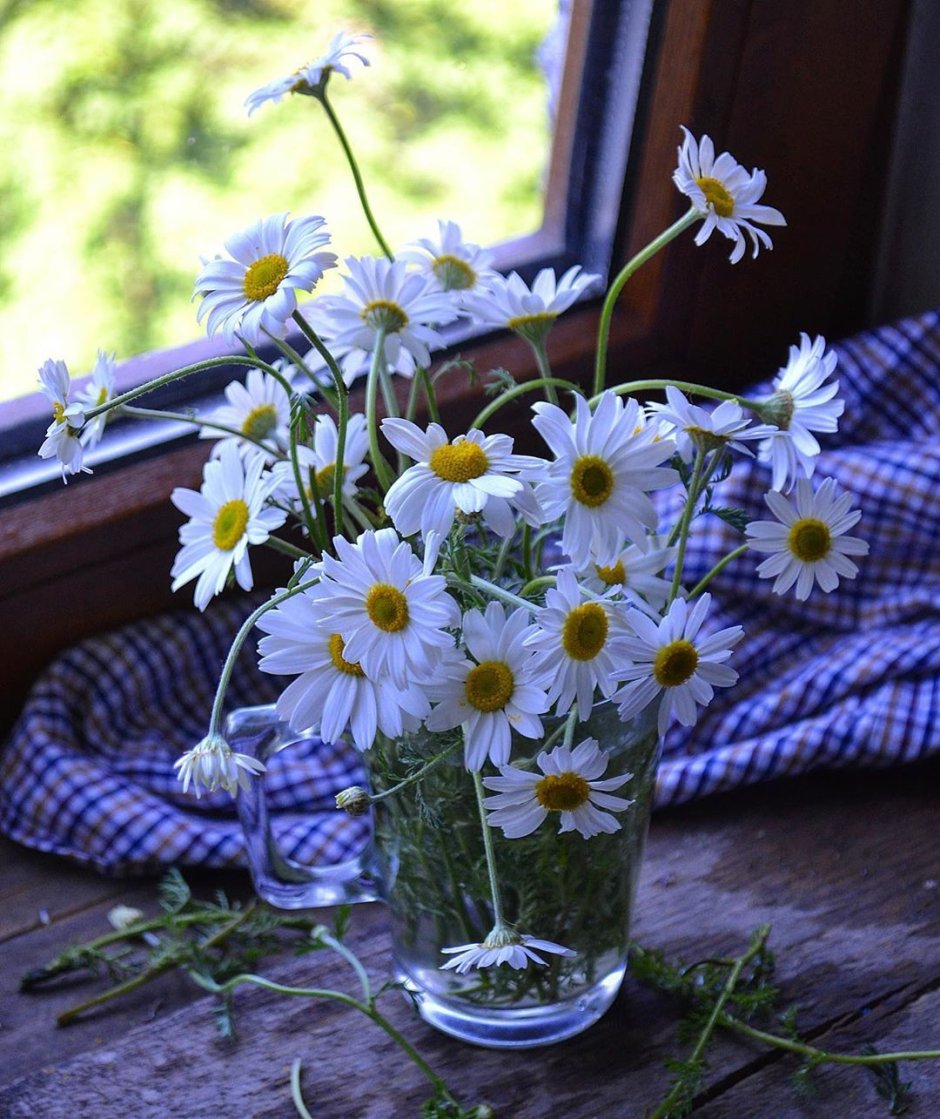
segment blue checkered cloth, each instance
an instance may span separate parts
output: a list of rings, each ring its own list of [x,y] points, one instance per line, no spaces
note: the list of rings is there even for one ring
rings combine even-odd
[[[855,494],[864,514],[854,533],[868,540],[872,552],[860,560],[860,575],[829,596],[816,591],[806,603],[772,594],[771,581],[758,579],[754,554],[738,558],[716,579],[710,629],[741,623],[747,634],[731,659],[741,675],[736,687],[719,691],[694,728],[673,727],[666,737],[656,796],[660,807],[782,776],[828,767],[887,766],[923,758],[940,747],[940,411],[940,314],[933,312],[858,336],[838,345],[840,393],[847,403],[838,434],[824,439],[816,479],[831,477]],[[222,867],[244,865],[244,845],[230,797],[222,792],[197,800],[182,794],[172,763],[203,736],[218,673],[233,634],[257,599],[215,602],[204,616],[188,611],[137,624],[85,642],[62,654],[38,680],[0,760],[0,831],[25,845],[67,856],[114,875],[148,871],[171,864]],[[367,841],[367,825],[335,811],[334,792],[364,780],[355,750],[311,743],[274,756],[265,780],[276,835],[284,853],[304,863],[341,861]],[[769,517],[763,502],[770,470],[754,461],[739,460],[731,477],[716,489],[715,504],[745,508],[752,520]],[[692,586],[741,539],[715,517],[699,519],[686,558],[685,582]],[[283,681],[261,673],[248,649],[239,660],[229,695],[231,707],[272,701]],[[662,524],[672,523],[680,509],[668,494],[661,505]]]

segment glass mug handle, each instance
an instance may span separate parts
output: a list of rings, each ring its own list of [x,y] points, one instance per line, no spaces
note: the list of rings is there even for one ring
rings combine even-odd
[[[310,908],[378,900],[379,894],[374,882],[366,871],[366,852],[341,862],[312,866],[299,863],[283,854],[278,848],[268,809],[264,774],[252,778],[247,789],[240,789],[235,801],[244,834],[247,860],[255,889],[260,898],[277,908],[288,909]],[[277,718],[274,704],[235,709],[225,720],[225,738],[236,752],[246,754],[266,764],[270,757],[283,748],[316,738],[312,732],[297,733]]]

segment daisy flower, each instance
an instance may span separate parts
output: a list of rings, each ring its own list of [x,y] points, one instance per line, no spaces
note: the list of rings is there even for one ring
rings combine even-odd
[[[310,447],[299,443],[297,450],[302,476],[307,477],[312,475],[316,482],[316,491],[322,501],[332,501],[333,497],[338,445],[338,429],[331,415],[322,414],[314,417]],[[364,460],[368,452],[368,436],[365,417],[356,412],[349,417],[344,448],[342,493],[345,500],[355,498],[357,491],[357,483],[369,470]],[[284,461],[276,464],[272,471],[276,483],[275,496],[286,501],[300,501],[292,462]],[[307,498],[313,500],[313,482],[306,487]]]
[[[659,419],[669,425],[676,440],[677,451],[684,462],[691,462],[697,450],[707,452],[727,447],[752,456],[744,441],[762,439],[774,430],[769,424],[754,425],[735,401],[723,401],[710,411],[691,403],[680,390],[671,385],[666,388],[667,404],[650,403],[648,406]]]
[[[421,239],[405,247],[398,255],[398,259],[417,265],[421,271],[433,278],[442,291],[468,291],[493,280],[496,275],[492,267],[493,254],[477,245],[463,241],[460,226],[451,221],[438,220],[439,236],[437,240]]]
[[[278,103],[288,93],[320,96],[326,83],[331,73],[339,73],[349,80],[352,75],[344,59],[356,60],[366,66],[371,65],[369,60],[358,48],[371,39],[371,35],[340,32],[334,36],[323,54],[291,74],[274,80],[249,94],[245,102],[249,116],[267,101]]]
[[[341,367],[345,380],[350,384],[359,374],[368,372],[379,331],[384,332],[384,355],[388,370],[412,377],[416,365],[427,366],[430,362],[430,351],[444,346],[445,340],[433,327],[449,323],[458,316],[451,298],[429,277],[407,269],[404,262],[371,257],[350,258],[345,261],[349,274],[343,277],[345,294],[320,297],[313,309],[313,317],[319,333]],[[322,367],[323,357],[314,349],[304,359],[314,368]]]
[[[649,612],[650,608],[658,611],[666,604],[671,587],[671,581],[661,577],[661,573],[673,562],[676,552],[674,547],[649,546],[646,552],[632,544],[620,550],[609,565],[591,564],[579,572],[579,577],[585,588],[598,594],[611,593],[622,595],[625,599]]]
[[[88,467],[83,466],[84,447],[81,438],[82,429],[85,422],[82,403],[69,403],[70,377],[66,362],[48,359],[39,370],[39,388],[52,405],[53,419],[47,429],[45,438],[38,452],[40,458],[57,458],[60,465],[63,482],[67,482],[66,474],[91,473]]]
[[[259,643],[261,671],[279,675],[298,675],[277,700],[277,717],[288,722],[295,732],[313,728],[325,742],[338,742],[349,727],[355,746],[364,751],[372,747],[377,729],[392,738],[417,729],[430,707],[421,689],[412,684],[398,685],[387,679],[370,679],[359,663],[346,659],[344,638],[334,630],[329,605],[313,600],[312,589],[289,599],[259,619],[257,627],[267,634]]]
[[[680,191],[688,197],[705,219],[695,238],[696,245],[702,245],[715,230],[736,243],[729,259],[735,264],[743,257],[746,246],[745,232],[752,242],[752,256],[756,257],[761,246],[772,250],[772,241],[767,233],[752,223],[779,226],[787,225],[785,219],[778,209],[758,203],[766,187],[766,173],[756,169],[749,174],[728,152],[715,156],[713,143],[707,135],[697,142],[690,132],[683,126],[684,140],[678,151],[678,166],[672,178]]]
[[[272,488],[271,475],[263,475],[264,457],[259,454],[244,462],[234,442],[222,448],[219,458],[205,464],[200,492],[178,487],[171,494],[172,503],[191,519],[179,529],[180,548],[171,571],[173,591],[198,576],[193,602],[203,611],[213,596],[221,592],[231,571],[241,589],[250,590],[254,584],[247,547],[264,542],[273,531],[284,523],[286,516],[282,510],[265,504]]]
[[[247,790],[252,776],[265,772],[263,763],[252,756],[235,752],[224,738],[217,734],[210,734],[175,762],[174,767],[186,793],[191,783],[197,799],[201,798],[202,791],[212,792],[221,787],[234,797],[240,788]]]
[[[216,428],[205,426],[200,429],[199,438],[218,440],[211,453],[215,458],[229,442],[236,444],[243,455],[252,456],[259,451],[257,440],[269,448],[270,453],[262,456],[269,465],[274,459],[276,454],[284,452],[289,444],[290,418],[290,398],[278,378],[252,367],[248,372],[245,382],[233,381],[225,389],[226,403],[204,418],[239,432],[251,439],[240,439],[227,435]]]
[[[224,245],[231,259],[215,258],[206,262],[196,280],[194,296],[203,296],[197,315],[199,322],[208,315],[207,332],[212,337],[220,327],[226,342],[233,344],[237,330],[246,342],[256,345],[264,341],[264,333],[282,335],[284,323],[297,307],[296,290],[310,292],[327,269],[335,266],[336,258],[333,253],[316,251],[330,240],[322,217],[310,216],[292,221],[283,213],[260,220],[244,231],[231,237]]]
[[[820,447],[812,432],[834,433],[844,409],[844,401],[835,397],[839,387],[838,381],[826,382],[837,366],[837,355],[831,350],[827,352],[825,340],[821,335],[812,340],[803,332],[799,346],[790,346],[788,363],[779,372],[773,383],[773,395],[762,402],[764,416],[777,426],[758,446],[758,459],[771,465],[773,490],[788,491],[800,475],[812,476]]]
[[[851,510],[853,498],[849,492],[838,494],[836,480],[829,478],[824,480],[814,495],[809,479],[802,478],[797,481],[795,504],[774,490],[765,495],[765,502],[777,520],[752,522],[745,528],[749,546],[754,550],[771,554],[756,568],[760,578],[776,578],[772,590],[783,595],[796,583],[796,599],[806,600],[816,583],[828,594],[838,586],[840,576],[849,579],[856,578],[858,567],[847,557],[868,555],[869,545],[862,539],[844,534],[860,520],[861,510]]]
[[[638,714],[654,701],[659,701],[658,731],[661,737],[668,728],[673,710],[681,725],[692,726],[697,718],[697,705],[707,705],[713,697],[715,686],[726,687],[736,683],[738,673],[722,662],[729,658],[732,648],[744,636],[741,626],[729,627],[699,641],[698,634],[710,606],[711,596],[705,592],[690,610],[684,599],[677,598],[658,625],[638,610],[631,611],[627,619],[636,636],[618,639],[615,652],[625,655],[629,662],[621,668],[621,676],[629,681],[614,695],[620,717],[625,721]]]
[[[449,442],[445,430],[437,423],[431,423],[425,432],[407,419],[389,418],[382,421],[382,431],[394,448],[416,460],[390,487],[384,501],[385,508],[400,533],[407,537],[420,530],[425,537],[432,530],[446,537],[456,516],[475,517],[478,513],[497,535],[508,537],[515,531],[514,505],[538,524],[539,510],[531,490],[517,475],[538,470],[545,465],[539,458],[512,454],[513,440],[504,434],[486,436],[477,428]]]
[[[507,328],[539,346],[559,315],[566,310],[586,291],[601,278],[596,275],[582,272],[580,265],[569,268],[556,282],[554,269],[546,268],[539,271],[530,288],[515,271],[507,277],[496,274],[478,291],[468,293],[462,300],[463,309],[483,326]]]
[[[397,685],[404,688],[410,681],[423,680],[435,669],[445,651],[453,648],[453,639],[446,630],[457,627],[460,612],[455,601],[447,592],[444,577],[427,573],[412,549],[392,528],[363,532],[354,544],[339,536],[334,538],[336,557],[324,553],[322,578],[310,594],[328,608],[333,629],[342,635],[345,645],[343,655],[349,662],[358,662],[370,680],[388,676]]]
[[[549,704],[556,702],[557,714],[567,714],[576,697],[580,721],[588,718],[593,706],[595,688],[607,699],[615,689],[619,674],[618,661],[611,656],[609,642],[620,627],[619,613],[610,602],[583,600],[575,573],[569,567],[558,571],[556,585],[546,592],[545,606],[536,613],[536,631],[526,641],[526,645],[537,653],[539,666],[550,683],[547,696]]]
[[[102,406],[115,396],[115,363],[114,354],[107,354],[99,350],[91,374],[91,380],[78,395],[78,399],[85,407],[86,411]],[[103,413],[85,422],[80,438],[83,445],[86,449],[94,446],[101,440],[107,420],[107,413]]]
[[[537,952],[542,952],[569,957],[575,956],[574,951],[552,942],[517,933],[509,928],[504,927],[492,931],[483,942],[462,945],[441,949],[443,953],[453,956],[441,969],[454,969],[457,974],[464,974],[471,970],[505,963],[516,969],[527,967],[530,962],[546,967],[546,962]]]
[[[610,760],[594,738],[587,738],[573,749],[562,744],[549,752],[542,751],[537,759],[541,774],[507,765],[500,767],[500,777],[485,777],[482,782],[486,787],[497,791],[497,795],[484,799],[489,825],[501,828],[506,838],[518,838],[533,833],[552,811],[559,814],[559,833],[576,830],[586,839],[601,833],[611,834],[621,828],[621,822],[609,813],[625,811],[634,801],[610,795],[632,778],[632,773],[601,780]]]
[[[612,564],[623,546],[624,536],[643,548],[648,531],[656,531],[657,513],[646,492],[667,487],[679,480],[676,471],[659,465],[672,456],[675,446],[672,440],[658,437],[655,425],[638,423],[639,405],[632,398],[625,403],[612,392],[604,392],[593,415],[585,398],[577,397],[575,422],[561,409],[545,402],[535,403],[533,424],[557,458],[548,465],[544,480],[537,485],[536,494],[547,519],[564,518],[562,549],[579,568],[591,562],[604,565]]]
[[[507,616],[500,603],[490,602],[485,611],[471,610],[464,614],[462,623],[463,641],[473,660],[450,658],[441,668],[441,679],[429,686],[429,693],[438,703],[426,720],[427,729],[437,731],[462,726],[465,740],[465,767],[472,772],[481,769],[488,756],[495,765],[504,765],[509,759],[512,730],[527,738],[538,738],[542,733],[541,715],[547,711],[549,704],[533,654],[525,644],[536,628],[528,622],[530,612],[520,607]]]

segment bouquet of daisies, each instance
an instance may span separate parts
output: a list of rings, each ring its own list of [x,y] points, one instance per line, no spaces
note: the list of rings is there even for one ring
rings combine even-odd
[[[812,486],[818,433],[834,432],[842,410],[832,355],[822,338],[801,337],[765,399],[749,399],[701,385],[656,380],[607,385],[607,338],[614,305],[635,268],[687,229],[701,245],[715,232],[732,241],[731,263],[772,244],[764,227],[785,224],[780,212],[760,202],[767,178],[684,130],[673,182],[690,203],[686,213],[616,275],[603,300],[591,389],[553,375],[547,343],[556,320],[580,297],[600,292],[601,279],[575,266],[560,276],[544,268],[531,283],[493,271],[489,253],[465,240],[454,222],[440,221],[437,235],[394,253],[382,236],[328,94],[330,78],[366,61],[363,36],[338,35],[322,58],[250,95],[248,111],[297,93],[322,106],[341,139],[381,255],[344,260],[342,292],[298,304],[337,263],[323,217],[271,215],[232,237],[197,276],[198,318],[239,350],[233,356],[206,360],[116,396],[113,358],[101,353],[87,390],[72,396],[66,364],[49,360],[39,374],[54,414],[39,455],[60,460],[63,478],[87,470],[83,460],[111,417],[167,416],[138,407],[135,400],[170,380],[219,365],[241,364],[248,374],[225,389],[225,405],[193,421],[212,446],[200,490],[176,489],[171,500],[186,518],[171,575],[174,589],[193,583],[200,611],[230,584],[252,589],[251,550],[271,546],[294,561],[288,579],[246,622],[225,665],[205,738],[176,763],[185,789],[238,791],[264,766],[225,742],[221,719],[230,666],[253,626],[261,630],[260,667],[289,680],[277,704],[278,715],[298,731],[313,728],[326,742],[348,738],[360,752],[418,731],[458,742],[466,778],[476,789],[493,894],[489,935],[454,948],[447,966],[462,971],[503,962],[517,968],[568,948],[518,931],[502,916],[490,828],[512,841],[553,826],[588,839],[617,831],[631,800],[619,794],[630,774],[608,772],[604,744],[578,731],[599,702],[609,703],[623,721],[651,711],[660,737],[673,719],[690,726],[717,689],[736,683],[732,654],[744,631],[709,627],[710,581],[727,563],[760,553],[759,575],[801,599],[854,576],[867,544],[848,534],[861,515],[831,480]],[[485,382],[478,415],[466,431],[449,430],[438,409],[436,383],[465,369],[459,361],[435,370],[431,354],[446,345],[442,328],[459,320],[523,337],[534,353],[539,376],[517,384],[504,370]],[[768,467],[767,519],[741,525],[741,544],[692,588],[682,579],[687,542],[714,482],[728,473],[735,455],[755,456]],[[516,452],[512,438],[499,432],[500,410],[531,406],[534,454]],[[661,524],[651,494],[681,486],[683,510],[674,524]],[[544,749],[518,766],[511,744],[523,738]],[[373,797],[351,789],[339,799],[349,811],[361,811]],[[365,379],[363,412],[351,412],[349,386]],[[269,363],[257,355],[260,346],[274,344],[281,356]],[[545,724],[551,718],[561,726],[549,750]],[[636,392],[659,391],[658,403],[639,403]],[[305,340],[299,348],[284,341],[290,326]]]

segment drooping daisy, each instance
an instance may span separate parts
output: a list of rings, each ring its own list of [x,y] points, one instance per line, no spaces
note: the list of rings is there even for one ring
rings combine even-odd
[[[630,660],[621,670],[621,677],[629,681],[614,696],[621,719],[626,720],[638,714],[654,701],[658,701],[658,733],[665,735],[673,710],[680,724],[691,727],[697,719],[697,705],[705,706],[713,699],[714,687],[728,687],[736,682],[739,674],[724,663],[743,634],[741,626],[728,627],[698,641],[698,633],[710,607],[711,597],[705,592],[690,610],[685,599],[677,598],[658,625],[639,610],[629,612],[628,621],[636,636],[617,639],[615,651]]]
[[[332,627],[343,636],[345,660],[359,663],[370,679],[390,678],[398,687],[427,679],[446,651],[453,648],[453,638],[446,630],[457,627],[460,609],[447,591],[444,577],[426,572],[420,560],[392,528],[363,532],[354,544],[338,536],[334,538],[335,557],[324,553],[322,578],[310,595],[328,607]]]
[[[311,216],[290,221],[286,212],[260,220],[244,231],[229,238],[224,247],[232,259],[227,260],[220,257],[207,261],[196,280],[194,296],[203,296],[196,317],[200,321],[208,315],[207,332],[211,337],[220,328],[228,344],[234,342],[236,331],[251,345],[264,341],[264,331],[280,336],[286,321],[297,306],[296,290],[310,292],[327,269],[335,266],[335,253],[315,251],[330,241],[321,216]]]
[[[173,763],[186,794],[191,783],[196,796],[199,800],[203,791],[212,792],[221,787],[231,795],[236,797],[239,788],[248,789],[252,776],[265,772],[265,765],[259,760],[249,755],[235,752],[221,735],[211,734]]]
[[[595,688],[607,699],[616,688],[619,677],[619,662],[610,654],[610,639],[623,629],[619,614],[623,608],[606,601],[584,601],[576,577],[571,568],[562,568],[557,575],[556,586],[547,591],[545,605],[536,615],[536,630],[526,641],[526,645],[538,654],[538,662],[546,679],[551,681],[548,688],[548,704],[557,702],[556,711],[566,715],[577,698],[579,720],[588,718],[593,707]]]
[[[570,268],[556,281],[554,269],[546,268],[539,271],[530,288],[515,271],[507,277],[496,274],[479,290],[468,293],[462,300],[463,309],[483,326],[509,328],[536,345],[542,343],[558,316],[566,310],[586,291],[599,280],[598,276],[582,272],[579,265]]]
[[[455,222],[438,220],[439,236],[437,240],[423,238],[404,248],[398,255],[398,259],[415,264],[425,273],[431,276],[443,291],[466,292],[492,281],[496,275],[492,267],[493,254],[477,245],[463,241],[460,227]]]
[[[649,531],[656,531],[657,515],[647,491],[665,488],[679,480],[675,470],[659,465],[672,456],[675,446],[672,440],[660,438],[653,424],[637,424],[639,405],[632,398],[625,403],[612,392],[604,392],[593,415],[585,398],[577,397],[575,422],[561,409],[545,402],[535,403],[533,423],[557,458],[548,465],[545,477],[536,487],[537,497],[548,519],[564,518],[562,549],[577,566],[612,564],[623,546],[624,536],[643,548]]]
[[[371,65],[369,60],[358,48],[372,38],[369,34],[338,32],[331,40],[325,52],[320,56],[291,74],[274,80],[251,93],[245,101],[249,116],[267,101],[278,103],[287,93],[297,93],[307,95],[319,95],[330,75],[335,72],[350,80],[352,74],[343,59],[356,59],[365,66]]]
[[[596,593],[613,593],[642,608],[658,611],[665,605],[671,588],[671,581],[662,578],[662,573],[675,558],[676,549],[652,544],[646,552],[631,544],[618,552],[612,563],[607,565],[592,564],[578,573],[579,577],[586,588]]]
[[[429,694],[439,702],[425,721],[429,730],[436,731],[462,726],[465,740],[465,767],[472,772],[481,769],[488,756],[495,765],[505,765],[509,759],[512,730],[526,738],[538,738],[542,733],[541,715],[548,710],[549,705],[534,655],[524,642],[535,632],[526,609],[520,608],[507,615],[500,603],[490,602],[485,611],[471,610],[464,614],[462,623],[463,641],[473,660],[453,658],[441,666],[440,677],[429,686]]]
[[[478,514],[497,535],[508,537],[515,531],[514,506],[538,523],[539,510],[531,490],[519,476],[538,471],[545,465],[541,459],[512,453],[513,440],[505,435],[486,436],[476,428],[450,442],[442,426],[432,422],[425,432],[407,419],[389,418],[382,421],[382,431],[396,449],[417,461],[392,484],[385,497],[385,508],[399,532],[405,537],[420,531],[424,536],[433,531],[445,537],[459,513],[471,518]]]
[[[213,596],[221,592],[231,571],[241,589],[250,590],[254,584],[247,547],[261,543],[287,519],[284,511],[266,504],[273,483],[269,474],[263,474],[264,462],[261,453],[244,462],[235,443],[230,443],[221,450],[220,457],[205,463],[201,491],[177,488],[171,494],[172,503],[191,519],[179,529],[180,548],[171,571],[173,591],[198,576],[193,602],[203,611]]]
[[[312,589],[289,599],[258,619],[258,628],[268,634],[259,641],[260,670],[277,675],[297,675],[277,700],[277,715],[296,731],[313,728],[325,742],[337,742],[349,728],[355,745],[363,752],[373,745],[377,728],[392,738],[417,729],[430,707],[422,690],[413,684],[398,685],[387,679],[367,677],[360,663],[346,659],[344,638],[332,629],[333,621],[327,604],[313,600]]]
[[[115,363],[114,354],[107,354],[99,349],[91,374],[91,380],[79,394],[78,398],[87,411],[105,404],[115,396]],[[101,440],[107,420],[107,413],[103,413],[85,422],[81,435],[81,442],[86,449],[94,446]]]
[[[90,469],[83,465],[84,447],[80,435],[85,422],[83,404],[69,402],[70,376],[65,361],[48,359],[39,370],[39,388],[52,405],[53,419],[46,431],[45,438],[38,452],[39,457],[44,459],[55,457],[59,461],[63,482],[67,482],[66,474],[91,473]]]
[[[559,814],[559,833],[576,830],[586,839],[602,833],[612,834],[621,828],[621,822],[609,813],[624,811],[633,804],[632,800],[610,795],[633,778],[631,774],[601,779],[610,760],[594,738],[587,738],[573,749],[561,744],[550,752],[542,751],[536,760],[542,774],[506,765],[500,767],[500,777],[484,777],[483,785],[497,791],[497,795],[485,798],[484,805],[489,811],[488,825],[501,828],[506,838],[519,838],[534,832],[552,811]]]
[[[691,462],[698,448],[707,453],[726,447],[749,455],[753,455],[744,442],[764,438],[774,430],[769,424],[754,424],[736,401],[723,401],[710,411],[690,402],[680,390],[671,385],[666,388],[667,404],[649,403],[649,407],[659,419],[669,425],[675,438],[678,452],[685,463]]]
[[[454,969],[457,974],[464,974],[473,969],[505,964],[517,969],[527,967],[530,962],[546,967],[546,962],[537,952],[542,952],[569,957],[576,954],[571,950],[553,942],[518,933],[506,927],[492,931],[483,942],[462,945],[441,949],[442,953],[453,956],[441,969]]]
[[[825,339],[820,335],[811,341],[807,334],[801,333],[800,346],[790,346],[788,363],[774,379],[772,396],[762,402],[765,416],[777,427],[758,446],[758,460],[771,464],[772,471],[772,489],[787,492],[801,475],[812,477],[820,447],[812,432],[834,433],[844,409],[844,401],[835,397],[839,387],[839,381],[826,382],[837,366],[837,355],[831,350],[827,352]]]
[[[215,427],[205,426],[200,429],[199,438],[218,440],[212,451],[213,457],[217,457],[228,442],[235,443],[243,455],[252,456],[260,451],[256,439],[272,452],[263,456],[266,463],[270,464],[278,453],[284,453],[289,443],[290,419],[290,398],[278,378],[252,367],[248,372],[245,382],[233,381],[225,389],[226,403],[204,418],[239,432],[250,438],[242,439],[228,435]]]
[[[854,579],[859,568],[847,557],[868,555],[869,545],[862,539],[844,534],[860,520],[861,510],[851,510],[853,495],[847,492],[839,494],[835,479],[825,478],[815,495],[808,479],[802,478],[797,481],[794,504],[780,493],[770,490],[764,500],[777,520],[752,522],[745,528],[749,546],[754,550],[771,554],[756,568],[760,578],[776,578],[772,590],[783,595],[796,583],[796,598],[806,600],[816,583],[828,594],[838,586],[839,577]]]
[[[348,272],[343,278],[345,294],[322,296],[311,309],[315,326],[339,364],[347,384],[369,369],[379,332],[384,332],[384,356],[389,371],[412,377],[416,365],[427,366],[430,362],[430,352],[443,346],[446,340],[433,328],[453,321],[458,315],[451,298],[427,276],[407,269],[404,262],[371,257],[350,258],[345,261]],[[324,359],[313,349],[305,359],[314,368],[320,368]]]
[[[753,223],[776,226],[787,225],[784,216],[775,208],[758,203],[766,187],[766,173],[755,168],[750,174],[726,151],[715,157],[713,142],[706,134],[698,142],[684,126],[684,140],[678,150],[678,166],[672,177],[679,190],[688,197],[705,219],[694,240],[697,245],[703,244],[715,230],[736,243],[729,260],[733,263],[740,261],[746,249],[745,233],[750,236],[752,243],[752,256],[756,257],[761,246],[772,250],[772,242],[768,234]]]

